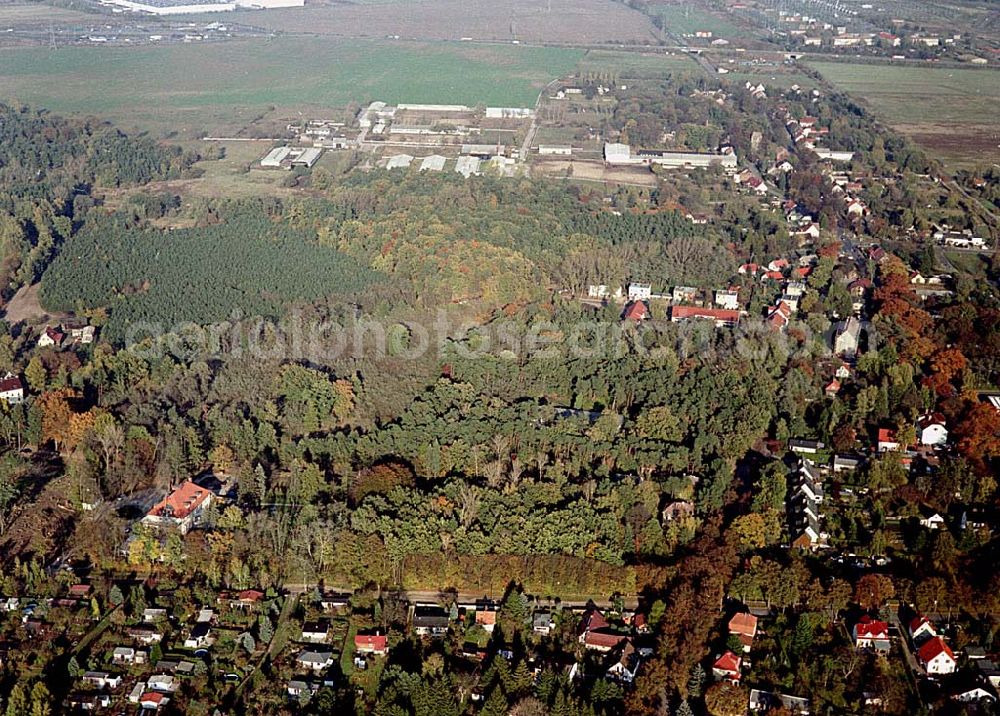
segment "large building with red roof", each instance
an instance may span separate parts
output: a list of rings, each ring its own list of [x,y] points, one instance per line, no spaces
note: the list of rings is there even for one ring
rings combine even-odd
[[[721,309],[687,306],[672,306],[671,311],[671,322],[681,322],[691,320],[712,320],[717,327],[733,326],[738,323],[743,314],[740,310]]]
[[[212,504],[213,493],[189,480],[184,482],[153,507],[143,519],[143,523],[159,527],[176,527],[183,535],[196,525],[206,509]]]

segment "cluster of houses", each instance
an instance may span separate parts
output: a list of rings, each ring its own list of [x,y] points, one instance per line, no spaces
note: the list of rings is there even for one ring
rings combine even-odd
[[[988,251],[990,248],[985,239],[981,236],[976,235],[971,229],[956,230],[946,224],[934,225],[932,237],[939,245],[951,248],[962,249],[969,249],[983,251]]]
[[[58,326],[46,326],[39,336],[37,342],[39,348],[55,347],[57,348],[72,345],[87,345],[93,343],[96,336],[96,327],[80,322],[66,322]]]
[[[629,684],[635,679],[643,659],[653,655],[653,639],[644,614],[626,611],[612,621],[603,610],[591,603],[582,609],[581,618],[576,634],[577,641],[584,649],[601,655],[602,675],[621,684]],[[409,629],[416,636],[428,639],[443,639],[452,628],[478,628],[491,635],[495,630],[501,606],[491,599],[480,599],[473,602],[456,602],[449,608],[433,603],[413,603],[408,610]],[[304,693],[313,693],[330,681],[328,672],[340,656],[330,641],[329,623],[324,621],[304,623],[299,641],[304,644],[294,657],[297,674],[286,683],[286,691],[289,699],[297,699]],[[361,629],[355,634],[349,646],[353,649],[354,669],[367,669],[373,659],[385,656],[390,650],[389,636],[379,629]],[[537,609],[531,615],[531,631],[540,637],[547,636],[556,629],[557,613],[548,609]],[[461,656],[475,662],[483,661],[489,654],[480,642],[470,640],[467,632],[467,639],[462,648]],[[496,655],[509,660],[513,658],[513,651],[500,647]],[[575,678],[579,670],[579,663],[570,669],[570,679]]]
[[[750,657],[755,639],[759,632],[758,617],[751,613],[741,611],[734,614],[727,623],[728,643],[730,647],[715,658],[711,668],[712,677],[718,681],[727,681],[734,684],[741,684],[744,675],[743,671],[750,666]],[[747,708],[750,713],[763,713],[775,708],[785,708],[790,713],[806,716],[810,713],[810,704],[807,698],[753,688],[750,692]]]
[[[215,641],[217,629],[233,629],[233,626],[219,627],[217,608],[203,607],[197,611],[192,622],[180,629],[169,657],[154,656],[165,642],[168,633],[176,632],[177,618],[171,609],[157,606],[145,607],[134,623],[124,627],[111,626],[120,639],[117,644],[113,635],[105,651],[98,650],[91,655],[103,667],[87,670],[75,676],[75,681],[63,704],[70,711],[90,711],[118,705],[134,704],[142,711],[157,711],[169,703],[186,679],[204,672],[209,649]],[[0,612],[21,612],[21,627],[29,639],[52,638],[53,628],[40,614],[43,603],[46,616],[51,618],[53,608],[84,610],[92,595],[92,587],[84,582],[69,586],[65,597],[40,600],[12,597],[0,601]],[[246,590],[236,594],[221,594],[218,603],[231,610],[240,610],[251,623],[257,618],[251,612],[261,607],[265,594],[256,590]]]
[[[696,320],[712,321],[717,327],[735,326],[746,313],[741,307],[738,289],[734,287],[704,292],[697,288],[686,286],[675,286],[669,294],[654,294],[650,284],[640,283],[630,283],[625,291],[618,289],[612,297],[627,300],[622,315],[623,320],[638,323],[650,317],[649,300],[662,300],[670,302],[670,321],[675,323]],[[608,287],[604,285],[591,285],[588,290],[588,298],[606,299],[609,295]]]
[[[952,700],[961,703],[997,702],[997,690],[1000,685],[1000,671],[994,663],[986,658],[985,650],[976,646],[965,647],[965,659],[969,668],[962,679],[958,673],[960,669],[959,658],[931,620],[908,607],[903,607],[900,615],[910,615],[900,622],[901,648],[907,651],[910,657],[909,662],[920,677],[926,677],[944,683]],[[886,656],[891,652],[892,640],[889,622],[863,614],[852,627],[851,635],[855,649],[871,651],[881,656]]]

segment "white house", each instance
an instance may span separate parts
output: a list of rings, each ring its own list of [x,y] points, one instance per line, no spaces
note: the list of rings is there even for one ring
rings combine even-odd
[[[921,416],[918,420],[919,433],[921,444],[925,446],[937,446],[944,445],[948,439],[948,431],[945,424],[943,415],[932,413]]]
[[[4,400],[10,405],[18,404],[24,401],[24,389],[20,378],[12,373],[8,372],[0,381],[0,399]]]
[[[206,647],[211,643],[210,630],[210,624],[203,622],[199,622],[192,628],[190,633],[184,642],[184,647],[190,649],[198,649]]]
[[[607,298],[610,294],[608,286],[604,284],[588,285],[588,298],[603,299]]]
[[[694,287],[682,286],[675,286],[672,291],[672,301],[675,303],[694,303],[698,294],[698,289]]]
[[[166,674],[151,675],[147,681],[147,688],[152,691],[163,693],[172,693],[176,691],[179,685],[173,675]]]
[[[738,291],[730,290],[717,290],[715,293],[715,304],[724,309],[735,310],[739,309],[739,296]]]
[[[107,688],[112,689],[118,688],[122,682],[122,676],[106,672],[88,671],[83,675],[82,680],[87,683],[99,689]]]
[[[321,643],[325,641],[329,635],[329,624],[324,621],[315,621],[313,622],[305,622],[302,629],[301,640],[313,643]]]
[[[917,655],[922,666],[929,675],[940,675],[954,673],[957,663],[953,652],[939,635],[927,640],[918,650]]]
[[[314,671],[320,671],[329,668],[334,663],[332,653],[328,651],[320,651],[309,649],[301,651],[297,656],[296,660],[300,667],[310,669]]]
[[[630,283],[628,287],[627,295],[628,301],[647,301],[651,296],[651,284]]]
[[[911,639],[914,643],[919,643],[926,639],[937,636],[936,630],[931,622],[926,617],[918,616],[911,620],[908,628]]]

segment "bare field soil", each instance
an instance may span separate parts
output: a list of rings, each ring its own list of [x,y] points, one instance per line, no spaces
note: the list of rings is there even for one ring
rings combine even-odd
[[[572,168],[571,178],[575,180],[610,182],[656,187],[657,177],[648,168],[640,167],[620,167],[612,168],[606,167],[603,161],[597,160],[538,160],[532,166],[532,174],[539,176],[550,176],[557,177],[566,175],[567,169]]]
[[[21,287],[10,300],[3,313],[3,319],[10,325],[15,325],[21,321],[32,322],[53,318],[54,316],[42,308],[39,301],[40,282],[35,284]],[[65,314],[55,314],[60,317]]]
[[[901,124],[897,129],[945,160],[952,166],[969,168],[979,165],[988,160],[1000,158],[1000,125],[913,125]]]
[[[227,13],[219,18],[285,32],[360,38],[384,38],[398,35],[403,39],[438,40],[469,38],[476,40],[566,43],[603,43],[607,42],[650,43],[656,41],[656,31],[650,20],[640,13],[611,0],[522,0],[414,0],[406,3],[313,5],[302,8]]]
[[[864,102],[882,119],[909,136],[952,167],[979,163],[1000,161],[1000,133],[996,121],[998,104],[1000,100],[1000,72],[992,69],[965,69],[823,62],[809,62],[810,66],[839,88]]]
[[[105,20],[101,15],[81,12],[47,5],[40,3],[16,3],[4,4],[0,3],[0,31],[5,31],[9,26],[32,25],[40,23],[71,24],[98,24]]]

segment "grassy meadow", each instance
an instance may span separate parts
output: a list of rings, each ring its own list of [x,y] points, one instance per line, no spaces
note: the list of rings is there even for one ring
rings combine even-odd
[[[881,119],[910,136],[933,154],[953,166],[969,165],[984,161],[1000,161],[1000,132],[996,125],[997,109],[1000,105],[1000,72],[990,69],[964,69],[887,65],[810,62],[809,65],[835,86],[862,101]]]
[[[583,52],[569,49],[498,46],[445,45],[309,38],[277,38],[266,41],[250,40],[233,42],[123,48],[117,47],[26,48],[0,51],[0,98],[30,104],[58,112],[90,114],[165,136],[195,137],[208,132],[234,131],[274,111],[314,111],[377,99],[393,102],[449,103],[533,106],[540,89],[549,81],[574,69]]]

